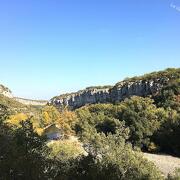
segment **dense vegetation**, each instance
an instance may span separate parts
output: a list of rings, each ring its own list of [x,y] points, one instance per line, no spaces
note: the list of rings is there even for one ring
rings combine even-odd
[[[140,180],[158,180],[165,179],[154,165],[142,157],[141,151],[166,153],[180,156],[180,92],[179,69],[168,69],[168,70],[140,77],[141,79],[158,77],[160,78],[165,76],[171,79],[161,91],[152,97],[132,97],[116,104],[96,104],[83,107],[74,111],[69,111],[66,109],[59,111],[53,106],[38,107],[28,107],[18,103],[6,101],[2,96],[0,103],[0,180],[9,180],[14,179],[21,180],[55,179],[59,180],[84,179],[94,180],[98,179],[107,180]],[[54,123],[59,125],[65,134],[66,139],[54,142],[48,142],[43,133],[44,128]],[[166,179],[171,180],[180,179],[179,169]],[[72,141],[66,137],[79,137],[79,141]]]
[[[91,86],[86,88],[87,90],[96,89],[109,89],[113,87],[114,86],[107,85],[105,86]]]
[[[144,149],[147,149],[150,143],[150,138],[159,128],[161,123],[166,117],[166,113],[164,109],[158,108],[153,104],[153,100],[147,98],[135,97],[130,98],[132,99],[128,99],[118,105],[106,104],[90,105],[92,106],[82,108],[76,111],[79,119],[79,121],[76,127],[77,133],[83,138],[92,137],[92,134],[101,132],[107,135],[108,133],[115,134],[117,130],[122,129],[123,126],[127,127],[125,132],[129,132],[129,134],[125,133],[123,134],[128,137],[129,142],[131,142],[133,146],[137,146]]]
[[[177,79],[180,78],[180,68],[168,68],[168,69],[161,71],[149,73],[142,76],[136,76],[132,78],[125,78],[124,81],[132,81],[143,80],[141,81],[145,80],[147,81],[148,80],[155,80],[159,78]]]
[[[89,138],[92,138],[92,134],[101,132],[107,135],[108,133],[115,134],[117,129],[123,129],[120,127],[125,126],[129,132],[129,136],[127,140],[129,142],[134,146],[132,147],[137,147],[144,151],[148,151],[153,152],[153,151],[160,152],[170,153],[177,156],[180,156],[180,141],[179,143],[180,133],[180,83],[179,78],[170,81],[159,93],[154,96],[150,98],[149,97],[145,98],[135,96],[129,99],[126,99],[118,104],[115,105],[111,104],[99,104],[87,106],[76,110],[78,117],[79,121],[76,126],[76,131],[80,137],[84,140],[89,140]]]

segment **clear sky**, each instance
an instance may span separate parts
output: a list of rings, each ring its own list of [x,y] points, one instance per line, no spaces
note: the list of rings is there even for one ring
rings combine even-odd
[[[10,88],[16,96],[39,99],[48,99],[61,93],[75,91],[93,85],[104,85],[113,84],[125,78],[169,67],[180,67],[180,0],[169,0],[0,0],[0,82]]]

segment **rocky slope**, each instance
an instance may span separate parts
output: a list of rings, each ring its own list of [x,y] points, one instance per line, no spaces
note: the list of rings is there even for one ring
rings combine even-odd
[[[11,90],[3,85],[0,85],[0,95],[2,95],[11,99],[25,105],[31,105],[38,106],[42,106],[47,104],[47,101],[41,100],[35,100],[27,99],[16,97],[14,97]]]
[[[0,84],[0,94],[1,94],[7,97],[12,98],[13,98],[13,97],[12,93],[10,89]]]
[[[15,100],[23,104],[27,105],[42,106],[46,105],[48,101],[42,100],[37,100],[27,99],[16,97],[14,97]]]
[[[168,84],[168,82],[173,80],[176,79],[180,79],[180,68],[174,69],[176,68],[168,68],[167,70],[146,74],[142,76],[130,78],[124,80],[111,87],[109,86],[103,86],[86,88],[85,90],[82,90],[75,93],[65,94],[52,98],[49,102],[50,105],[54,105],[58,107],[62,107],[67,106],[73,109],[81,107],[87,104],[104,103],[114,103],[119,102],[125,99],[135,95],[136,96],[140,96],[144,97],[152,95],[154,95],[159,92],[162,87]]]

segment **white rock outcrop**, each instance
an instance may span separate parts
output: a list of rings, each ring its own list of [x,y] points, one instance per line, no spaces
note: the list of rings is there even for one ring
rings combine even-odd
[[[13,98],[13,97],[12,93],[10,89],[2,85],[0,85],[0,94],[1,94],[9,98]]]
[[[112,103],[119,102],[125,99],[126,98],[133,96],[140,96],[144,97],[150,95],[156,94],[164,85],[166,83],[167,83],[168,79],[164,78],[160,78],[162,79],[149,80],[145,81],[141,80],[133,81],[123,81],[117,84],[113,87],[108,88],[98,87],[88,88],[84,90],[79,91],[75,93],[66,94],[62,95],[52,98],[49,102],[49,104],[57,106],[67,106],[71,108],[72,109],[78,108],[88,104],[103,103]]]

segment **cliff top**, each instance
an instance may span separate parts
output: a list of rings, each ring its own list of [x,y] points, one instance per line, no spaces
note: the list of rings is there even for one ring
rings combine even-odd
[[[148,81],[153,80],[151,81],[163,80],[163,81],[167,79],[175,79],[180,78],[180,68],[169,68],[162,71],[159,71],[146,74],[141,76],[137,76],[130,78],[125,78],[124,80],[117,83],[113,86],[108,85],[104,86],[91,86],[79,91],[70,93],[62,94],[58,96],[53,97],[51,100],[58,98],[58,99],[63,98],[67,98],[69,96],[74,96],[79,95],[85,92],[89,91],[100,90],[100,91],[106,89],[112,89],[118,86],[127,85],[125,84],[132,83],[140,81]]]
[[[180,78],[180,68],[168,68],[162,71],[156,71],[151,73],[145,74],[141,76],[137,76],[130,78],[126,78],[122,81],[118,82],[115,86],[117,86],[123,82],[128,82],[143,81],[155,80],[160,79],[166,78],[171,79],[175,79]]]

